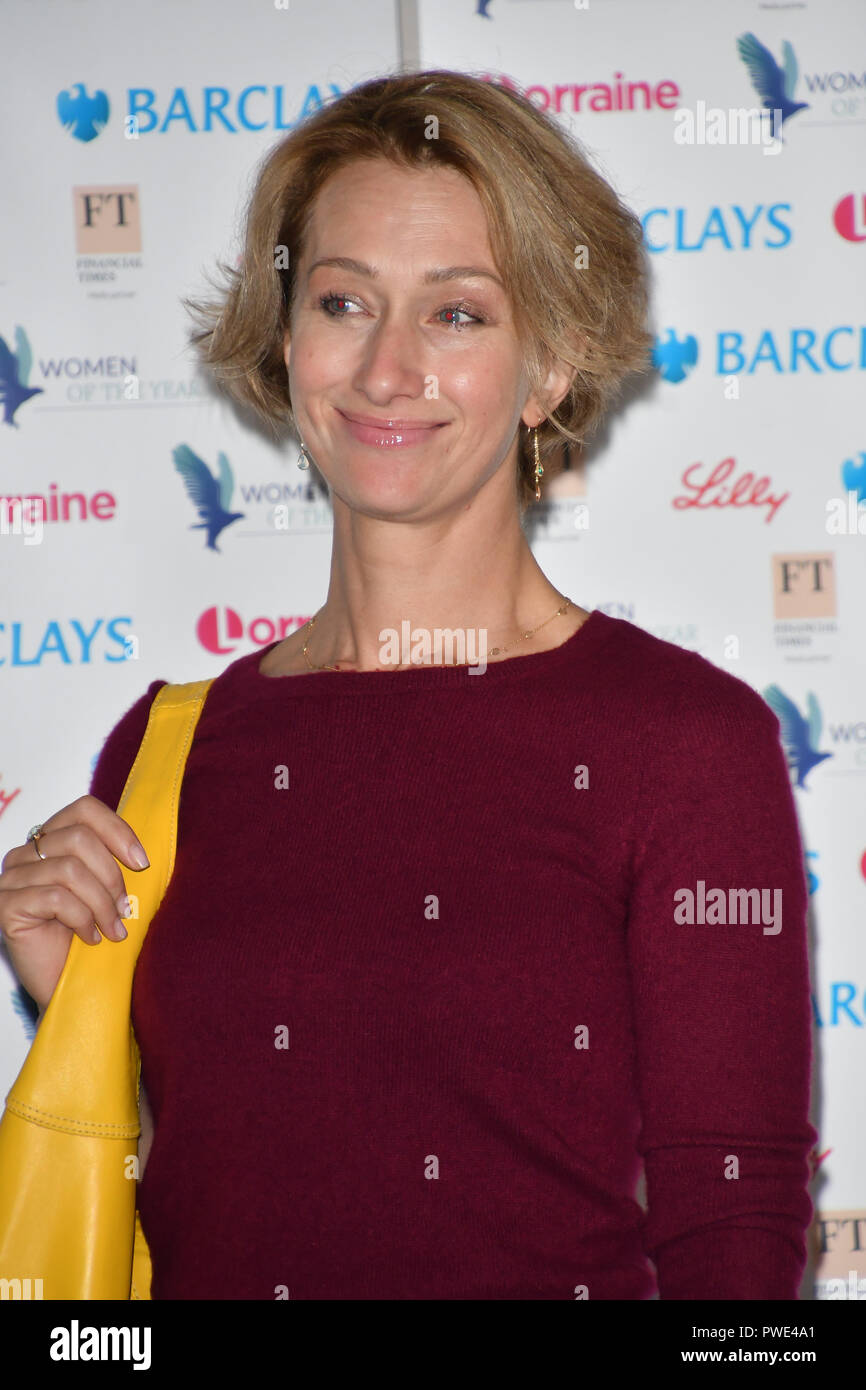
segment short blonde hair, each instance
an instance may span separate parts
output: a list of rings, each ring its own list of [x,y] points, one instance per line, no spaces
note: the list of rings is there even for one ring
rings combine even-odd
[[[648,275],[641,222],[590,163],[576,141],[516,90],[471,75],[443,69],[374,78],[327,102],[276,145],[262,160],[246,211],[243,253],[239,269],[219,263],[228,283],[209,302],[187,298],[182,301],[200,325],[189,340],[232,397],[276,428],[279,422],[295,430],[283,347],[295,292],[295,277],[316,195],[331,175],[354,160],[385,157],[402,167],[450,166],[471,180],[487,215],[490,243],[509,296],[530,388],[544,404],[544,381],[555,357],[576,369],[571,387],[537,431],[542,460],[567,441],[578,445],[597,426],[629,373],[649,370],[652,336],[647,329]],[[535,493],[529,430],[520,429],[517,496],[524,506]],[[286,268],[279,268],[279,247],[287,248]]]

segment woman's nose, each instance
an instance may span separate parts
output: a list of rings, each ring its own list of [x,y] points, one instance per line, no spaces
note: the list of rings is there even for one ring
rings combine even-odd
[[[425,380],[424,345],[418,329],[408,319],[395,317],[381,318],[365,339],[361,353],[361,358],[352,385],[372,398],[387,399],[394,394],[419,395],[423,394]]]

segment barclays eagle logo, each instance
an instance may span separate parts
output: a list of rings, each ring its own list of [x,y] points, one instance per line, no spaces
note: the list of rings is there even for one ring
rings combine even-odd
[[[217,455],[219,476],[215,477],[203,460],[184,444],[173,449],[173,456],[176,469],[183,479],[188,495],[195,505],[202,520],[191,525],[190,529],[204,529],[207,534],[206,547],[218,551],[215,541],[219,534],[235,520],[244,518],[245,513],[229,511],[234,488],[234,479],[227,456],[221,452]]]
[[[696,339],[691,333],[680,340],[673,329],[668,329],[666,339],[656,338],[651,357],[652,366],[657,369],[664,380],[673,383],[681,383],[698,361],[698,344]]]
[[[89,142],[102,132],[109,118],[109,102],[105,91],[97,91],[91,96],[87,95],[86,84],[76,83],[70,91],[62,91],[57,98],[57,112],[59,119],[65,130],[79,140]]]
[[[844,461],[842,468],[842,480],[846,490],[855,492],[859,503],[866,502],[866,452],[860,451],[858,456],[859,462],[855,462],[853,457]]]

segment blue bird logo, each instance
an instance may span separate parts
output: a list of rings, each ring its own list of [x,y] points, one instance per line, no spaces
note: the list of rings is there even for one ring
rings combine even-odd
[[[100,90],[95,92],[91,97],[87,95],[86,84],[77,83],[68,91],[62,91],[57,98],[57,112],[59,119],[65,130],[79,140],[89,142],[102,132],[109,118],[109,102],[106,93]]]
[[[805,777],[815,766],[834,755],[816,751],[822,733],[822,718],[816,697],[810,692],[807,698],[808,720],[803,717],[795,705],[777,685],[772,685],[763,692],[765,699],[779,720],[782,742],[790,770],[795,776],[795,786],[805,790]]]
[[[17,985],[11,992],[11,1000],[13,1009],[21,1021],[28,1043],[32,1042],[35,1037],[37,1012],[33,1003],[28,1002],[30,998],[21,985]]]
[[[4,407],[3,422],[16,428],[20,428],[14,417],[19,407],[30,398],[43,392],[43,388],[27,386],[32,363],[32,354],[28,338],[22,327],[18,326],[15,331],[15,342],[18,353],[13,353],[4,339],[0,336],[0,401]]]
[[[190,529],[204,529],[207,533],[207,547],[220,552],[215,542],[218,535],[235,520],[244,518],[246,513],[229,511],[234,488],[234,478],[227,456],[221,452],[217,455],[219,476],[215,477],[204,462],[187,445],[183,444],[173,449],[173,457],[176,469],[183,479],[188,495],[197,508],[202,521],[191,525]]]
[[[779,66],[768,49],[762,45],[752,33],[747,33],[736,39],[738,52],[748,71],[753,86],[765,109],[771,112],[779,110],[781,125],[799,110],[810,108],[808,103],[794,101],[793,97],[798,78],[798,66],[792,45],[786,39],[781,46],[783,63]]]
[[[673,383],[678,383],[684,380],[687,374],[687,369],[691,369],[696,363],[698,358],[698,344],[694,335],[688,335],[681,340],[676,335],[673,329],[668,329],[666,341],[656,338],[652,353],[652,365],[658,369],[663,379]]]
[[[858,503],[866,502],[866,452],[860,451],[859,456],[859,463],[855,463],[853,458],[844,461],[842,467],[842,480],[846,491],[856,492]]]

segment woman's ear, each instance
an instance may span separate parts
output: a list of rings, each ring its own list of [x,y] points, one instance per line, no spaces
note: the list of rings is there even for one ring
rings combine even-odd
[[[557,407],[566,395],[574,380],[577,368],[566,363],[559,359],[555,359],[546,377],[544,389],[544,405],[534,393],[528,399],[521,418],[530,428],[540,425]]]

